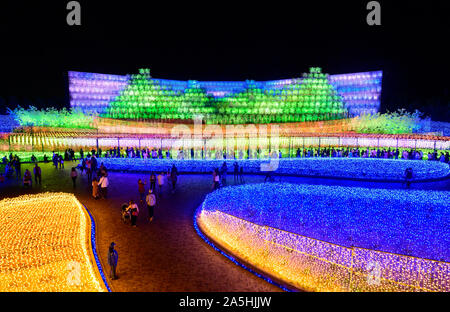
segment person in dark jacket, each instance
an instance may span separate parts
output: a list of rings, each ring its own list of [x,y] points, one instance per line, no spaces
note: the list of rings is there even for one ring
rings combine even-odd
[[[33,170],[34,170],[34,174],[36,185],[39,183],[40,185],[41,183],[41,169],[38,165],[38,163],[35,163],[35,166]]]
[[[175,191],[176,184],[177,182],[178,172],[177,168],[173,164],[170,174],[170,178],[172,182],[172,193],[176,192]]]
[[[410,188],[412,179],[413,179],[413,171],[411,167],[410,167],[405,170],[405,176],[406,188]]]
[[[113,280],[117,279],[117,277],[116,270],[118,262],[118,254],[116,250],[114,248],[115,244],[113,241],[110,245],[108,255],[108,263],[110,267],[110,278]]]

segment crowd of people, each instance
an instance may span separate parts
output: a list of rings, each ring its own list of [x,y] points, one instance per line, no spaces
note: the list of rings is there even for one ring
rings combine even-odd
[[[121,147],[116,147],[110,149],[103,153],[100,148],[96,154],[94,149],[91,153],[97,157],[116,158],[132,158],[155,159],[217,159],[261,159],[267,157],[259,147],[254,151],[250,149],[234,151],[213,151],[209,150],[205,152],[203,148],[199,150],[190,149],[187,153],[181,148],[176,152],[176,155],[172,155],[169,149],[165,150],[154,148],[150,149],[146,148],[126,147],[125,149]],[[295,153],[295,157],[350,157],[373,158],[403,159],[420,160],[427,159],[449,163],[449,152],[438,152],[437,150],[431,151],[425,155],[422,150],[414,149],[401,149],[361,148],[342,148],[325,147],[321,148],[298,148]],[[277,155],[280,158],[289,156],[278,150]],[[82,156],[82,149],[80,153]]]
[[[401,150],[397,149],[384,149],[356,148],[338,149],[325,147],[316,149],[309,148],[302,149],[298,148],[296,151],[296,158],[305,157],[347,157],[376,158],[396,159],[419,160],[423,160],[424,156],[423,151],[414,149],[405,149]],[[426,156],[429,161],[438,161],[448,163],[450,155],[448,151],[439,153],[436,149],[432,152],[429,152]]]

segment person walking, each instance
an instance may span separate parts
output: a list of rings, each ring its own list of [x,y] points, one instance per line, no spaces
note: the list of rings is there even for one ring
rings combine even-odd
[[[143,182],[140,178],[138,181],[138,190],[139,194],[140,202],[143,203],[145,196],[145,184],[147,183]]]
[[[157,178],[159,193],[161,196],[163,186],[164,184],[164,172],[161,172],[157,177]]]
[[[117,279],[116,268],[117,270],[118,258],[118,253],[114,248],[115,244],[113,241],[110,245],[108,255],[108,263],[110,267],[110,278],[113,280]]]
[[[149,193],[146,198],[147,208],[148,210],[149,222],[151,222],[153,221],[154,213],[154,209],[156,205],[156,197],[151,188],[149,191]]]
[[[109,185],[109,181],[107,176],[106,175],[102,175],[99,181],[100,191],[100,197],[106,199],[107,197],[107,189]]]
[[[83,173],[83,172],[86,168],[86,161],[83,157],[82,159],[81,163],[80,168],[81,176]]]
[[[75,167],[72,167],[70,175],[72,179],[73,184],[73,188],[77,187],[76,186],[76,180],[78,175]]]
[[[92,179],[92,172],[91,161],[92,160],[88,159],[86,161],[86,171],[88,179],[88,181],[89,183]]]
[[[37,185],[39,181],[40,186],[41,184],[41,169],[38,165],[38,163],[35,163],[35,167],[33,169],[35,180],[36,185]]]
[[[94,199],[98,199],[99,197],[99,186],[98,179],[96,178],[94,178],[92,182],[92,197],[93,195]]]

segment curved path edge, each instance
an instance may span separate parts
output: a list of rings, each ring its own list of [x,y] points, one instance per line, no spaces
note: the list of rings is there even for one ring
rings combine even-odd
[[[102,264],[98,255],[96,240],[96,223],[94,218],[90,211],[89,211],[85,205],[81,204],[85,211],[88,215],[90,219],[91,223],[90,234],[90,239],[91,251],[94,257],[95,263],[98,271],[97,271],[102,279],[104,286],[107,289],[108,293],[112,291],[109,284],[108,284]]]
[[[251,264],[246,261],[240,257],[236,256],[221,244],[214,240],[203,232],[197,221],[198,216],[201,212],[202,206],[200,205],[195,211],[193,219],[193,223],[195,230],[200,237],[210,246],[215,250],[235,264],[267,282],[276,286],[285,291],[292,292],[297,292],[302,290],[287,284],[283,281],[263,271]]]

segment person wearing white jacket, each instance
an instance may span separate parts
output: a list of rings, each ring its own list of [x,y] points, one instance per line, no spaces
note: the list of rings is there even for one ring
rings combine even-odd
[[[100,188],[100,195],[101,197],[106,199],[107,197],[107,188],[109,184],[109,181],[107,176],[105,175],[107,174],[103,174],[99,181],[98,185]]]

